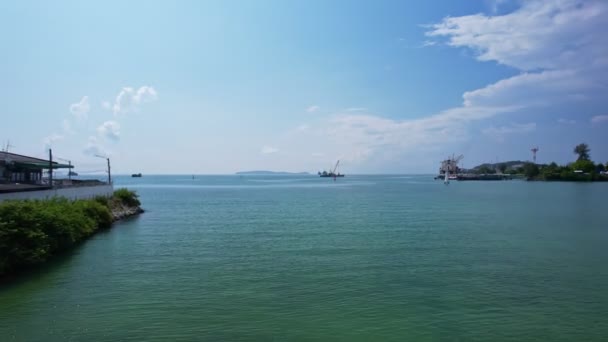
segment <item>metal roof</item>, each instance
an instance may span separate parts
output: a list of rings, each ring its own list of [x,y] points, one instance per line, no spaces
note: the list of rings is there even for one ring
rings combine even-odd
[[[33,157],[26,156],[8,152],[2,151],[0,151],[0,161],[3,161],[8,160],[14,162],[44,162],[48,163],[48,158],[47,160]]]
[[[24,168],[30,168],[41,169],[39,168],[48,169],[49,167],[49,162],[48,160],[32,157],[17,154],[3,151],[0,151],[0,163],[13,163],[17,166]],[[64,168],[73,168],[73,165],[61,164],[53,162],[53,169]]]

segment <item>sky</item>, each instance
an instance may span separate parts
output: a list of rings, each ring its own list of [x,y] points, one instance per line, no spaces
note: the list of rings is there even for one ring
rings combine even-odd
[[[608,2],[600,0],[507,1],[503,0],[438,1],[353,1],[347,0],[261,1],[15,1],[0,2],[0,143],[16,153],[44,157],[50,147],[54,156],[71,161],[82,174],[104,170],[105,161],[95,155],[109,156],[115,173],[172,174],[227,174],[245,170],[302,171],[315,172],[326,169],[340,159],[342,173],[434,173],[446,156],[463,154],[465,168],[486,162],[532,159],[531,147],[539,147],[538,162],[566,164],[574,160],[573,147],[582,142],[589,144],[594,161],[608,162]]]

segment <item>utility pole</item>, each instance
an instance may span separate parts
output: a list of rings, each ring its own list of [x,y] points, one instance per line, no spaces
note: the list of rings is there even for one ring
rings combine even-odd
[[[52,149],[49,148],[49,184],[52,188],[53,186],[53,168],[52,153]]]
[[[111,169],[110,162],[110,158],[106,156],[96,155],[94,156],[101,158],[108,160],[107,161],[107,165],[108,171],[107,169],[108,177],[108,184],[112,185],[111,174]]]
[[[112,185],[111,175],[111,171],[110,160],[108,156],[107,160],[108,174],[108,184]]]

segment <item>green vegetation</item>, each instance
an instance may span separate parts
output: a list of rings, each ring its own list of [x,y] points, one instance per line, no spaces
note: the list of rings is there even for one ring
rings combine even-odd
[[[590,158],[590,149],[588,145],[584,143],[581,143],[574,148],[574,153],[578,155],[578,157],[576,161],[565,166],[559,166],[553,162],[548,165],[539,165],[539,171],[537,175],[525,173],[526,177],[530,180],[564,181],[608,181],[608,175],[602,173],[607,169],[602,163],[595,164]]]
[[[10,274],[42,263],[57,254],[70,248],[100,230],[109,228],[113,221],[112,210],[118,202],[131,207],[140,205],[136,193],[125,189],[118,189],[111,199],[100,197],[90,200],[77,200],[73,201],[62,198],[57,198],[49,200],[11,200],[0,203],[0,276]]]
[[[115,191],[114,192],[114,197],[115,199],[119,199],[124,205],[131,206],[138,206],[141,204],[136,193],[125,188],[122,188]]]
[[[591,150],[587,144],[581,143],[576,146],[573,151],[577,156],[577,160],[567,165],[561,166],[553,162],[549,164],[536,164],[531,162],[515,161],[511,161],[494,164],[487,163],[477,166],[468,172],[477,174],[494,174],[498,172],[531,180],[560,181],[608,181],[608,174],[605,173],[608,169],[608,163],[594,163],[591,159],[590,154]]]
[[[498,170],[502,173],[504,174],[506,172],[507,168],[507,164],[505,163],[501,163],[499,164],[498,165]]]
[[[523,172],[525,176],[529,179],[535,178],[536,177],[540,174],[540,170],[537,164],[531,163],[526,163],[523,168]]]

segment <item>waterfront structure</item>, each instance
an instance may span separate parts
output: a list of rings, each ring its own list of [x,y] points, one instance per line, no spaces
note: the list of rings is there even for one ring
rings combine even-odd
[[[49,151],[49,160],[17,154],[5,151],[0,151],[0,201],[14,199],[46,199],[56,197],[63,197],[71,199],[78,199],[91,198],[97,196],[111,196],[113,189],[112,184],[94,180],[82,180],[66,179],[53,179],[53,170],[62,169],[68,169],[70,173],[74,165],[54,162]]]
[[[73,165],[62,164],[52,161],[8,152],[4,151],[0,151],[0,184],[17,184],[40,185],[52,186],[43,178],[44,170],[67,169],[73,168]]]

